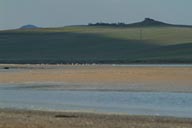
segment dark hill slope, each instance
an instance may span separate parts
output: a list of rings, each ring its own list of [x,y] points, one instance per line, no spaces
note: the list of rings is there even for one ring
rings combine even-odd
[[[139,41],[129,40],[124,40],[108,38],[97,35],[88,34],[66,33],[26,33],[28,34],[22,33],[9,33],[5,34],[1,34],[1,36],[8,36],[9,38],[4,40],[5,44],[1,43],[0,52],[0,62],[3,63],[62,63],[112,63],[112,62],[116,63],[120,63],[121,60],[127,62],[135,59],[133,58],[142,52],[142,51],[146,51],[150,49],[156,48],[158,46],[145,43]]]
[[[140,27],[124,28],[108,27],[86,26],[80,27],[76,26],[74,27],[55,28],[39,29],[30,29],[6,31],[0,31],[0,63],[47,63],[51,64],[60,63],[114,63],[118,64],[133,63],[192,63],[192,29],[184,27],[172,27],[168,26],[163,28],[158,26],[148,27],[143,28],[143,39],[140,38]]]

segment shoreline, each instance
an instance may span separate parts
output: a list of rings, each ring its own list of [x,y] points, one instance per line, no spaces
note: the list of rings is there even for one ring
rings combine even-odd
[[[8,63],[6,64],[0,63],[0,68],[8,66],[17,68],[28,67],[35,67],[33,68],[38,67],[56,67],[61,66],[59,67],[66,66],[129,66],[133,67],[131,66],[135,67],[142,66],[140,67],[145,66],[143,67],[148,66],[156,66],[154,67],[158,66],[156,67],[161,66],[166,66],[164,67],[169,66],[167,67],[171,66],[172,67],[177,66],[175,67],[180,66],[178,67],[183,66],[192,66],[192,63],[156,63],[158,64],[154,63],[135,63],[119,64],[95,64],[97,63],[89,64],[77,64],[79,63],[75,64],[77,63],[71,64],[20,64]]]
[[[171,92],[192,92],[192,81],[191,77],[192,73],[192,65],[173,65],[175,66],[167,65],[126,65],[128,66],[120,65],[0,65],[0,86],[7,85],[16,85],[21,88],[35,89],[52,90],[78,90],[114,91],[139,91]],[[9,69],[2,69],[7,66]]]
[[[27,125],[27,128],[41,127],[46,128],[56,128],[60,127],[75,128],[107,128],[128,127],[152,128],[156,127],[161,128],[191,128],[192,122],[192,118],[181,118],[169,117],[147,116],[142,116],[126,115],[114,114],[96,113],[74,112],[61,112],[47,111],[29,110],[25,110],[5,109],[0,109],[0,128],[25,128]]]
[[[86,92],[126,92],[143,93],[192,93],[192,91],[190,90],[166,90],[150,89],[152,90],[148,89],[149,90],[145,89],[104,89],[92,88],[88,89],[84,88],[80,89],[81,88],[70,88],[72,89],[67,88],[63,88],[63,84],[61,85],[60,85],[51,84],[51,85],[43,83],[43,85],[41,84],[34,83],[26,84],[4,84],[0,83],[0,88],[10,89],[15,88],[23,90],[29,90],[33,89],[37,91],[39,90],[40,91],[66,91],[77,92],[81,91]],[[60,88],[59,86],[60,86],[62,87]],[[30,85],[32,84],[32,86]],[[54,85],[54,89],[53,87]]]

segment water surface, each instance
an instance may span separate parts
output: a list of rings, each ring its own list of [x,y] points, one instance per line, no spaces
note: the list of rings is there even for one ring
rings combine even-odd
[[[179,117],[188,117],[192,118],[192,93],[179,93],[157,92],[128,92],[106,91],[108,92],[102,91],[67,91],[47,90],[43,90],[27,89],[17,88],[13,86],[0,86],[0,108],[6,108],[27,109],[40,110],[73,111],[95,112],[106,113],[118,113],[122,114],[143,115],[170,116]]]

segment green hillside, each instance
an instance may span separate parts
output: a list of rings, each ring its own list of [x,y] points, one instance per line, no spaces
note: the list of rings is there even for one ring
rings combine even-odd
[[[158,27],[153,26],[147,27],[116,27],[108,26],[110,27],[102,26],[73,26],[69,27],[57,28],[21,29],[15,30],[0,31],[0,63],[192,63],[192,27],[176,27],[172,26]]]

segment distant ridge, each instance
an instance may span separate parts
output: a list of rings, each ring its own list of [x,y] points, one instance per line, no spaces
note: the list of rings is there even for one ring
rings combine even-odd
[[[19,28],[22,29],[31,29],[40,28],[34,25],[28,24],[30,25],[25,25]]]
[[[191,25],[179,25],[171,24],[159,21],[149,18],[145,18],[143,21],[129,24],[121,23],[106,23],[100,22],[93,24],[90,23],[89,26],[106,26],[121,27],[154,27],[152,26],[167,27],[169,26],[174,27],[192,27]]]

